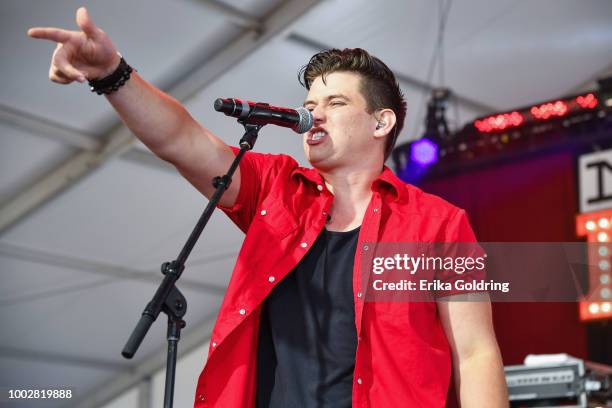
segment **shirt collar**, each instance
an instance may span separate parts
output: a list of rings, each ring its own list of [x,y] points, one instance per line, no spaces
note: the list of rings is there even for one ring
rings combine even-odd
[[[391,170],[388,166],[385,165],[382,171],[372,184],[372,191],[378,192],[380,193],[388,191],[392,194],[395,202],[399,198],[403,189],[404,182],[399,179]],[[315,168],[307,168],[298,166],[291,172],[291,177],[301,176],[307,180],[317,185],[324,184],[324,180],[320,173]]]

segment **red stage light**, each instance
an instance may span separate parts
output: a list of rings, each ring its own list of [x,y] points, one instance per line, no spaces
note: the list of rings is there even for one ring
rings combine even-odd
[[[559,118],[577,114],[595,108],[600,104],[596,93],[592,92],[578,96],[573,96],[563,99],[543,103],[524,108],[511,112],[495,114],[484,118],[475,120],[472,125],[481,133],[501,132],[507,129],[531,124],[538,125],[543,121],[552,120]]]
[[[524,120],[523,116],[519,112],[515,111],[514,112],[495,115],[485,118],[481,120],[476,120],[473,125],[481,132],[486,133],[490,132],[503,130],[511,127],[515,127],[521,125]]]
[[[598,103],[598,101],[596,97],[595,97],[593,93],[589,93],[589,94],[582,96],[578,96],[576,99],[577,104],[581,107],[587,109],[592,109],[596,107]]]
[[[558,100],[558,101],[546,103],[539,106],[535,106],[530,109],[531,114],[538,119],[548,119],[553,116],[564,116],[568,111],[568,106],[564,101]]]

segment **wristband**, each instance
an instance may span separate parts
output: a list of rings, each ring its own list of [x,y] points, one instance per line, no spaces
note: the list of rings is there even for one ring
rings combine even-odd
[[[105,94],[109,94],[116,91],[127,82],[130,78],[133,68],[127,64],[123,57],[121,57],[119,65],[114,72],[104,78],[88,81],[91,92],[95,92],[99,95]]]

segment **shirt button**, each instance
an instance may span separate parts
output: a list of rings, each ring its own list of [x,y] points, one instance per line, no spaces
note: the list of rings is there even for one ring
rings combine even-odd
[[[363,248],[363,250],[367,251],[369,249],[368,245],[364,245]]]
[[[378,212],[379,209],[378,208],[374,208],[373,210],[374,212]]]
[[[265,216],[267,213],[267,211],[265,210],[261,210],[260,214],[263,216]]]
[[[358,292],[357,297],[360,298],[362,297],[362,292]]]
[[[306,243],[308,242],[303,242],[299,245],[303,248],[306,248],[308,244]]]
[[[245,315],[246,314],[246,310],[244,309],[240,309],[239,312],[241,315]]]
[[[215,343],[217,342],[212,342],[212,347],[215,348],[217,344]]]
[[[323,191],[323,186],[319,184],[320,185],[317,185],[318,192],[319,191]]]
[[[203,394],[199,394],[201,395],[198,395],[198,399],[201,401],[203,401],[205,398]]]
[[[359,378],[358,377],[357,382],[360,386],[362,384],[362,380],[363,379]]]
[[[270,284],[271,283],[275,281],[275,277],[273,276],[269,276],[268,281],[269,279]]]

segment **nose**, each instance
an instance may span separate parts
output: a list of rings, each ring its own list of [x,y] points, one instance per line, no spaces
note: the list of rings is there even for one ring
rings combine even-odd
[[[315,126],[318,124],[323,123],[325,119],[325,112],[324,108],[320,105],[316,105],[311,112],[312,113]]]

